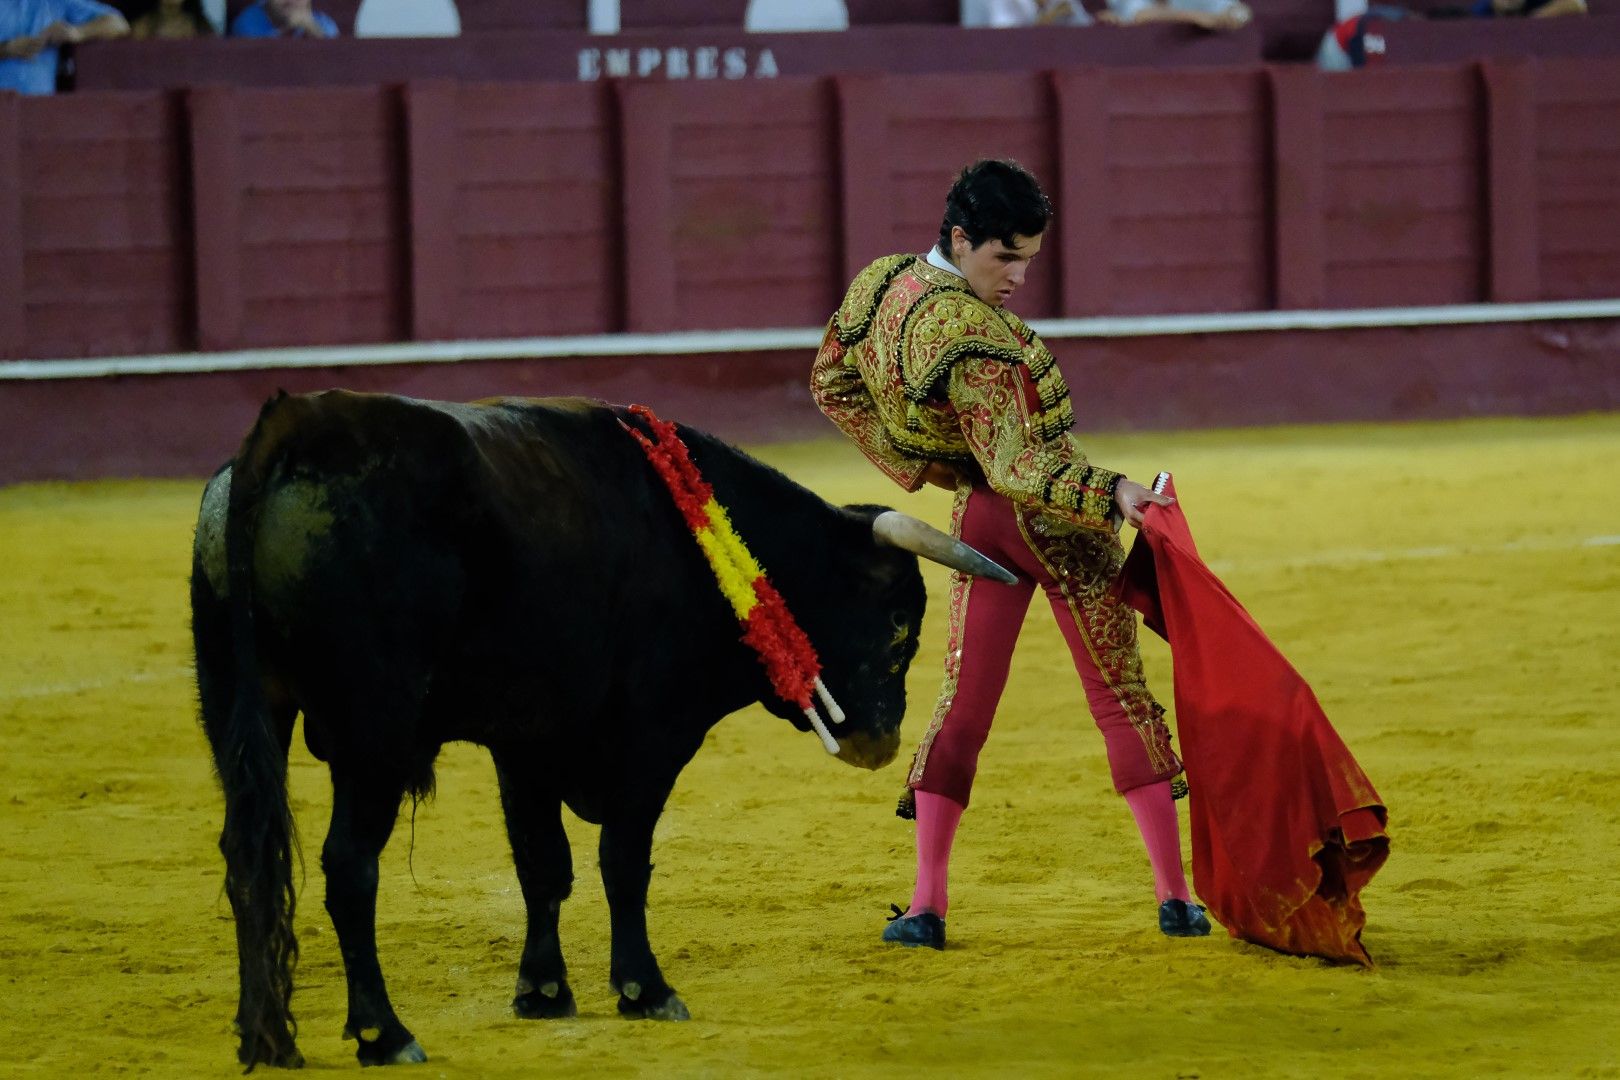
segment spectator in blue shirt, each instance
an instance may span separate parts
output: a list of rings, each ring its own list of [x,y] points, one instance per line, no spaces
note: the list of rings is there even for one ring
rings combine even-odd
[[[60,45],[122,37],[130,32],[124,17],[113,7],[95,0],[0,0],[0,91],[11,90],[26,94],[50,94],[55,93]]]
[[[230,22],[229,35],[235,37],[284,37],[334,38],[340,34],[335,22],[327,15],[314,11],[310,0],[258,0],[254,4],[244,9]]]

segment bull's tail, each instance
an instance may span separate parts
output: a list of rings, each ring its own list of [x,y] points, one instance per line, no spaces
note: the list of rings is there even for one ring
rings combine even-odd
[[[289,1008],[298,949],[293,922],[296,898],[293,876],[295,838],[287,791],[287,750],[283,736],[276,730],[261,671],[254,621],[253,559],[260,491],[276,438],[270,421],[285,397],[280,395],[266,404],[233,464],[224,533],[228,599],[219,628],[228,637],[229,649],[218,654],[222,669],[216,676],[231,692],[215,695],[218,715],[210,717],[208,695],[204,694],[204,715],[225,800],[224,824],[219,843],[226,865],[225,889],[235,915],[241,994],[237,1021],[240,1037],[239,1060],[250,1069],[258,1063],[297,1068],[303,1062],[295,1044],[297,1026]],[[205,655],[199,640],[199,680]]]

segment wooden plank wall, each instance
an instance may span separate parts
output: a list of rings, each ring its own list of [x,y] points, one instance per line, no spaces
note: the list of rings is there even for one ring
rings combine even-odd
[[[1369,70],[1361,80],[1322,79],[1321,110],[1325,272],[1324,303],[1331,308],[1467,303],[1481,299],[1486,236],[1481,214],[1481,105],[1477,74],[1468,68]]]
[[[647,160],[648,173],[625,178],[630,187],[661,185],[667,188],[667,212],[663,224],[669,249],[658,272],[671,276],[668,298],[674,308],[645,327],[689,329],[812,325],[824,320],[838,299],[833,284],[838,272],[837,162],[831,142],[834,103],[828,87],[817,80],[787,80],[730,86],[696,83],[673,87],[673,94],[643,84],[625,86],[626,116],[658,100],[669,110],[664,164]]]
[[[442,338],[601,333],[622,328],[619,183],[612,103],[605,88],[560,85],[450,84],[443,91],[454,96],[453,127],[456,146],[423,150],[424,161],[444,171],[453,199],[447,209],[454,241],[453,317]]]
[[[878,254],[925,249],[937,233],[943,191],[957,168],[979,153],[1017,157],[1042,177],[1058,205],[1054,227],[1017,308],[1034,317],[1620,297],[1620,61],[1501,60],[1369,72],[1344,80],[1305,68],[1101,69],[1035,74],[841,77],[736,83],[464,84],[447,81],[371,87],[272,89],[226,88],[0,100],[0,229],[22,242],[0,245],[0,356],[61,357],[268,346],[819,324],[853,272]]]
[[[237,94],[238,180],[240,184],[239,259],[243,319],[239,341],[249,348],[316,342],[345,343],[396,339],[407,335],[408,269],[405,247],[406,188],[402,181],[403,144],[397,93],[381,88],[299,88]]]
[[[1143,73],[1109,73],[1103,86],[1108,128],[1099,155],[1107,164],[1103,203],[1108,208],[1107,243],[1101,248],[1108,267],[1108,289],[1084,310],[1128,314],[1257,310],[1273,306],[1268,252],[1270,161],[1267,90],[1262,73],[1215,71],[1171,79],[1142,77]]]
[[[5,225],[0,250],[0,304],[10,309],[0,320],[0,328],[11,324],[11,355],[70,356],[91,353],[164,352],[189,347],[193,281],[181,121],[172,99],[158,94],[120,93],[89,100],[69,96],[18,100],[12,96],[0,104],[0,137],[11,141],[0,153],[0,177],[14,176],[12,198],[5,199],[6,180],[0,179],[0,223]]]
[[[1546,293],[1574,299],[1620,295],[1620,106],[1620,65],[1605,62],[1571,61],[1564,64],[1540,65],[1527,92],[1533,106],[1534,188],[1528,200],[1536,209],[1535,231],[1538,239],[1540,285]]]

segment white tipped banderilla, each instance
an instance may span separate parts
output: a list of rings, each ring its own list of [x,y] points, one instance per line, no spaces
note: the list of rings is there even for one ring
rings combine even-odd
[[[830,755],[837,755],[842,748],[823,720],[814,703],[809,707],[803,710],[812,727],[821,740],[823,746]],[[842,724],[846,717],[821,678],[817,676],[814,683],[816,693],[833,724]]]

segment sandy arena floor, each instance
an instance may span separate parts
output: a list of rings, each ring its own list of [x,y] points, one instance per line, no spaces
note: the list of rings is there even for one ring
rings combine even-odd
[[[1092,439],[1093,459],[1141,477],[1171,467],[1202,552],[1310,681],[1390,807],[1393,857],[1365,895],[1372,972],[1283,957],[1224,937],[1172,942],[1156,932],[1148,868],[1045,605],[1034,607],[955,857],[949,952],[901,951],[877,943],[887,904],[910,895],[910,826],[891,815],[902,768],[867,775],[826,760],[815,741],[756,711],[726,720],[685,775],[659,831],[650,915],[655,950],[696,1018],[686,1025],[622,1022],[607,984],[606,910],[594,868],[595,829],[570,819],[579,880],[562,922],[581,1017],[551,1024],[513,1020],[509,1011],[522,912],[487,755],[471,746],[448,747],[439,764],[439,798],[416,815],[413,878],[404,823],[384,857],[378,933],[395,1003],[431,1056],[420,1077],[956,1076],[1295,1077],[1620,1076],[1620,769],[1620,488],[1620,414],[1564,420],[1288,429]],[[192,699],[185,586],[199,482],[126,482],[0,489],[0,1076],[234,1076],[235,945],[215,841],[222,813]],[[340,1042],[344,984],[317,868],[328,794],[324,772],[295,739],[291,781],[308,864],[298,917],[303,954],[295,1005],[311,1070],[356,1070],[351,1044]],[[945,495],[903,496],[841,442],[768,448],[763,456],[834,500],[893,502],[943,524]],[[929,634],[912,675],[906,753],[931,711],[942,644],[944,574],[930,572]],[[1151,684],[1170,702],[1168,655],[1157,639],[1146,644]]]

